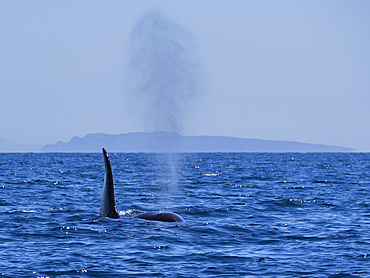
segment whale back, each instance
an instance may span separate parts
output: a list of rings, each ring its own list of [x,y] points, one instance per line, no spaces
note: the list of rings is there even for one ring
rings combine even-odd
[[[135,217],[137,218],[141,218],[141,219],[158,221],[169,222],[181,222],[185,220],[180,216],[174,213],[161,212],[157,213],[153,213],[149,212],[150,213],[144,213],[137,216]]]
[[[119,218],[115,201],[114,191],[113,176],[112,170],[109,158],[107,153],[104,148],[102,150],[103,152],[105,164],[105,174],[103,190],[101,198],[100,215],[100,217],[117,218]]]

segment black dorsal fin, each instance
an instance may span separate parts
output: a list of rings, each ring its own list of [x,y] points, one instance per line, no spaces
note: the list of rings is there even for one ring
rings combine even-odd
[[[101,198],[100,215],[102,217],[115,218],[119,218],[119,214],[118,214],[115,202],[114,191],[113,175],[111,166],[109,158],[107,153],[105,149],[103,148],[102,150],[103,152],[105,164],[105,173],[104,184]]]

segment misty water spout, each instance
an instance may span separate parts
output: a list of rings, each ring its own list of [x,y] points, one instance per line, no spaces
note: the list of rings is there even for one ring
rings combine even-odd
[[[153,12],[142,17],[133,28],[129,43],[130,59],[127,82],[130,95],[130,99],[129,103],[143,119],[145,123],[145,128],[149,131],[158,131],[181,132],[185,109],[189,104],[192,98],[199,93],[199,66],[195,52],[195,46],[191,34],[181,27],[158,12]]]
[[[144,122],[147,131],[161,131],[160,136],[168,136],[158,143],[163,144],[169,152],[176,151],[176,133],[181,133],[185,110],[193,98],[200,93],[199,79],[200,69],[195,52],[195,46],[191,34],[159,12],[153,12],[142,17],[133,28],[129,43],[130,58],[127,82],[129,93],[129,105]],[[165,163],[169,166],[163,168],[164,174],[169,174],[170,180],[166,181],[167,193],[160,198],[162,202],[162,208],[167,207],[169,200],[173,201],[177,186],[177,167],[178,163],[177,156],[172,153],[169,157],[157,156],[159,164]]]

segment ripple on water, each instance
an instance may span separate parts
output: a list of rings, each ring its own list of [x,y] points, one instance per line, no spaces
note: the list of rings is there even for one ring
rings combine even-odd
[[[114,167],[116,201],[121,219],[103,219],[99,217],[100,194],[104,176],[104,166],[101,154],[6,154],[6,160],[13,163],[0,164],[0,272],[5,277],[124,277],[128,276],[149,277],[255,277],[370,277],[368,266],[370,241],[369,220],[370,199],[365,197],[370,185],[370,154],[214,154],[200,153],[196,154],[178,154],[176,159],[170,159],[175,166],[166,165],[168,155],[144,154],[118,154],[110,156]],[[177,213],[187,220],[183,223],[165,223],[134,218],[137,213],[163,209]]]

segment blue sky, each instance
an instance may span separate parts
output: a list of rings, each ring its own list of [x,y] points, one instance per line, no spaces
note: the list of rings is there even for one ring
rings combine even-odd
[[[75,1],[5,0],[0,2],[0,137],[16,143],[43,144],[67,141],[73,137],[99,132],[112,134],[141,131],[152,131],[150,126],[141,115],[142,110],[135,111],[136,105],[128,96],[127,81],[130,57],[128,46],[133,28],[146,14],[156,11],[191,34],[201,71],[199,76],[201,87],[181,114],[181,133],[185,135],[215,135],[295,141],[352,147],[362,151],[370,151],[370,1],[271,1],[218,0],[188,1]]]

